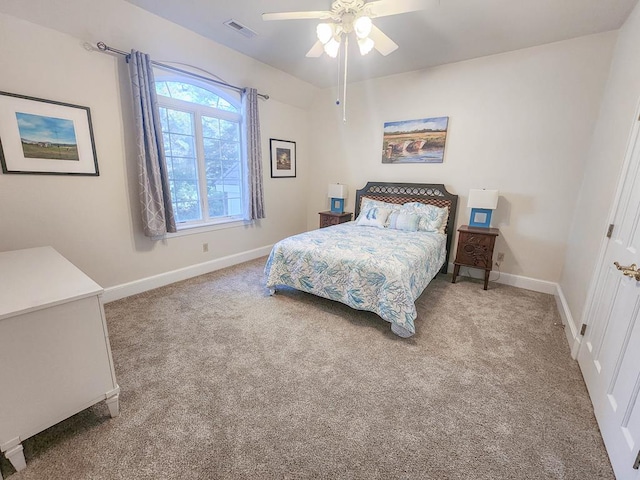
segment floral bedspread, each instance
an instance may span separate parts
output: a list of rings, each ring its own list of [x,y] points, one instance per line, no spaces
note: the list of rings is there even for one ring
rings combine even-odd
[[[415,333],[414,321],[417,315],[415,301],[444,264],[446,253],[446,236],[438,233],[405,231],[356,225],[354,221],[289,237],[275,244],[265,266],[266,284],[269,288],[283,285],[343,303],[355,309],[371,311],[392,324],[392,329],[397,333],[394,324],[409,336]]]

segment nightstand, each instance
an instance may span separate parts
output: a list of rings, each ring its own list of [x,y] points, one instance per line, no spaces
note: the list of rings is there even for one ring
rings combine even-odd
[[[352,217],[352,213],[348,212],[341,213],[337,213],[329,211],[319,212],[320,218],[320,228],[329,227],[327,226],[335,225],[351,221]]]
[[[465,225],[458,228],[458,242],[453,274],[452,283],[456,283],[456,278],[459,272],[460,266],[466,266],[485,270],[484,285],[484,290],[487,290],[489,277],[492,267],[493,252],[496,238],[499,234],[499,229],[495,228],[488,228],[470,227]]]

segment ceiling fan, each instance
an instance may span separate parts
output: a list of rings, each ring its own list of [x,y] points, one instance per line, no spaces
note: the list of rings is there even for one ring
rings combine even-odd
[[[372,23],[373,18],[381,17],[411,12],[424,9],[424,0],[378,0],[367,2],[363,0],[333,0],[329,11],[312,11],[269,13],[263,13],[262,18],[266,21],[276,20],[317,19],[323,20],[316,29],[318,40],[308,52],[306,57],[319,57],[324,52],[335,58],[338,54],[343,38],[346,44],[350,34],[355,33],[361,54],[365,55],[374,48],[384,56],[388,55],[398,48],[397,44]]]
[[[361,55],[365,55],[375,48],[382,56],[387,56],[399,47],[396,43],[371,22],[373,18],[395,15],[425,9],[425,0],[375,0],[367,2],[363,0],[333,0],[329,11],[310,11],[271,13],[263,13],[262,17],[264,21],[281,20],[317,19],[321,20],[316,29],[317,41],[306,54],[307,57],[320,57],[323,52],[333,58],[337,57],[341,50],[341,45],[344,52],[344,63],[342,87],[342,101],[338,98],[335,105],[342,105],[343,119],[346,123],[346,99],[347,81],[348,45],[351,34],[355,35]]]

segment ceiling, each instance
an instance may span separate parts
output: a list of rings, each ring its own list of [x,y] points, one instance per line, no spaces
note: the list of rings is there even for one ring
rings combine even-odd
[[[374,51],[365,56],[360,56],[353,41],[349,54],[349,82],[401,73],[601,32],[619,29],[638,0],[388,0],[394,3],[410,2],[424,4],[424,10],[374,19],[374,24],[400,46],[396,51],[385,57]],[[329,9],[332,0],[181,0],[126,0],[131,3],[255,59],[319,87],[326,87],[338,84],[337,60],[324,55],[318,58],[306,58],[306,53],[316,41],[315,31],[318,20],[262,21],[261,13]],[[232,19],[258,33],[254,38],[247,38],[222,23]]]

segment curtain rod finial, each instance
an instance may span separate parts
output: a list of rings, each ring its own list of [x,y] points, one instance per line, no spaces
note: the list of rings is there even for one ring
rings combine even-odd
[[[106,51],[107,49],[107,47],[105,43],[101,41],[97,43],[97,45],[98,49],[102,51]]]

